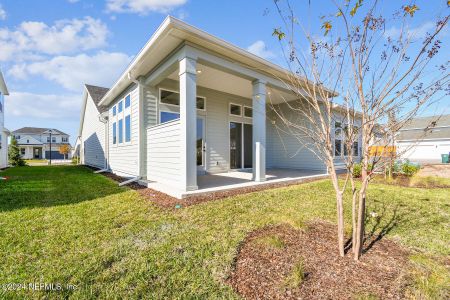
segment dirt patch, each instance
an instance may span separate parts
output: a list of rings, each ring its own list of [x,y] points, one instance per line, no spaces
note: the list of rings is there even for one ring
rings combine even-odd
[[[428,176],[436,176],[444,178],[450,178],[450,164],[440,164],[438,165],[427,165],[422,168],[418,173],[417,176],[425,177]]]
[[[405,287],[405,275],[409,266],[408,259],[408,253],[392,241],[386,240],[379,241],[367,250],[359,263],[353,260],[351,253],[342,258],[337,255],[336,227],[328,223],[317,221],[309,224],[305,230],[298,230],[286,225],[273,226],[260,229],[251,233],[241,244],[235,263],[234,269],[228,281],[235,291],[247,299],[350,299],[374,296],[384,299],[399,299],[403,298]],[[261,242],[271,240],[275,237],[282,241],[277,243]]]

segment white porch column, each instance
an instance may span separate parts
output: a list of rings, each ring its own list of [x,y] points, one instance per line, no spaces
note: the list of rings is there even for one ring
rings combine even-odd
[[[198,189],[197,182],[196,149],[196,75],[196,58],[184,57],[179,62],[180,103],[181,142],[181,188],[186,191],[194,190]]]
[[[255,80],[253,83],[253,102],[252,100],[253,113],[253,180],[258,182],[266,180],[265,152],[266,148],[266,82],[259,80]]]

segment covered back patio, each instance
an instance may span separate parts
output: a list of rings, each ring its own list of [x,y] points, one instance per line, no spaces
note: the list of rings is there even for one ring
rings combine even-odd
[[[328,175],[322,171],[312,170],[289,169],[277,168],[266,168],[266,181],[254,181],[252,178],[252,170],[241,170],[198,176],[197,181],[198,189],[193,191],[186,191],[182,189],[178,189],[171,185],[167,185],[163,183],[150,181],[141,182],[147,187],[180,199],[208,194],[212,193],[229,191],[233,190],[259,187],[264,188],[264,186],[276,187],[279,183],[280,186],[290,183],[300,183],[306,181],[328,178]]]

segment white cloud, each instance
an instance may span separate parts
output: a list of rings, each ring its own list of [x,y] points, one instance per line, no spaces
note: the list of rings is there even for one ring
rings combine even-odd
[[[267,59],[275,57],[275,54],[269,50],[267,48],[263,40],[258,40],[248,47],[247,50],[252,53],[263,58]]]
[[[6,61],[12,58],[16,60],[21,59],[28,59],[32,56],[43,54],[49,54],[53,55],[62,54],[73,53],[80,50],[86,50],[98,48],[105,45],[109,32],[106,25],[100,20],[86,17],[82,19],[62,20],[57,21],[51,26],[41,22],[23,22],[18,26],[16,30],[10,30],[6,28],[0,28],[0,61]]]
[[[65,95],[47,94],[37,94],[26,92],[11,92],[7,100],[7,113],[9,117],[30,118],[55,119],[69,120],[67,119],[76,120],[79,116],[81,98],[80,94],[69,94]]]
[[[3,9],[1,3],[0,6],[0,20],[5,20],[7,15],[5,10]]]
[[[421,40],[425,38],[428,32],[432,33],[435,29],[437,25],[433,22],[429,21],[424,23],[419,26],[411,28],[407,28],[403,31],[408,33],[408,38],[409,38],[413,40]],[[397,27],[392,27],[388,29],[385,32],[384,36],[387,38],[389,37],[393,39],[397,39],[399,38],[401,33],[401,29]],[[442,30],[441,35],[446,35],[448,31],[447,27]]]
[[[119,76],[124,70],[131,60],[131,57],[123,53],[113,53],[101,51],[92,56],[81,54],[74,56],[57,56],[49,60],[30,63],[19,64],[15,65],[9,70],[8,74],[14,78],[26,80],[31,75],[42,76],[48,80],[52,81],[61,85],[65,88],[74,91],[80,91],[83,84],[86,83],[109,87]]]
[[[185,4],[188,0],[107,0],[107,11],[111,12],[124,13],[135,13],[143,15],[147,14],[151,12],[167,13],[175,8]]]

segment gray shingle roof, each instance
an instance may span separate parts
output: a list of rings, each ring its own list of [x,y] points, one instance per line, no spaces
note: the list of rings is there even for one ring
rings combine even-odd
[[[24,127],[11,132],[14,134],[42,134],[46,131],[50,129],[54,130],[57,134],[66,135],[68,136],[69,135],[59,130],[51,128],[47,128],[29,127]]]
[[[103,112],[107,110],[107,107],[101,106],[99,106],[99,102],[108,91],[110,89],[102,87],[101,87],[85,84],[87,90],[93,100],[94,103],[99,111],[99,112]]]
[[[436,122],[434,127],[446,126],[450,126],[450,114],[447,115],[437,116],[424,117],[412,119],[409,123],[405,125],[403,129],[412,129],[421,128],[423,129],[430,125],[432,122]]]
[[[441,116],[435,116],[412,119],[402,130],[401,129],[396,137],[397,141],[408,140],[438,139],[450,139],[450,115],[443,115]]]

